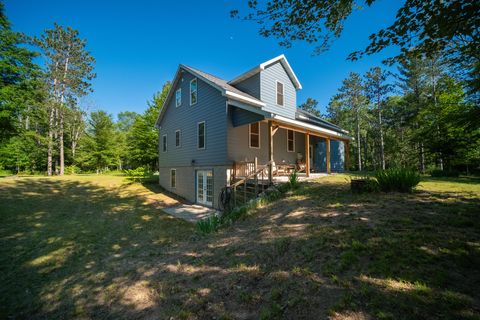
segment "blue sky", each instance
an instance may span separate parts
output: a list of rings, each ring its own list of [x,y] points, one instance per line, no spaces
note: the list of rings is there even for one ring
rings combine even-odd
[[[142,113],[146,108],[146,103],[156,91],[160,90],[164,82],[172,78],[179,63],[187,64],[228,80],[260,63],[283,53],[288,59],[303,87],[298,93],[298,103],[302,103],[308,96],[317,99],[322,111],[350,71],[363,73],[372,66],[379,65],[384,58],[395,53],[395,48],[355,62],[346,61],[346,56],[351,52],[365,47],[368,43],[368,36],[382,27],[390,25],[393,21],[397,10],[403,2],[399,0],[378,0],[372,7],[356,12],[348,19],[342,36],[333,45],[328,52],[312,57],[314,46],[296,42],[291,49],[280,47],[274,39],[267,39],[258,35],[258,26],[254,23],[230,18],[230,9],[246,9],[246,1],[233,0],[177,1],[90,1],[5,0],[6,12],[15,30],[31,35],[40,35],[45,29],[52,28],[54,22],[77,29],[88,42],[88,48],[96,59],[97,78],[93,81],[94,92],[83,102],[91,111],[101,109],[113,114],[126,110]]]

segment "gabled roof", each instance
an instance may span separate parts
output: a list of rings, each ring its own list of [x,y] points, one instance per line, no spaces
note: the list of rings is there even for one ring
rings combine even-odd
[[[166,107],[170,101],[173,95],[173,90],[181,77],[181,73],[184,71],[188,72],[212,86],[217,89],[225,96],[231,99],[257,107],[261,107],[265,106],[265,103],[258,99],[228,84],[226,80],[217,77],[207,73],[191,67],[180,64],[178,68],[175,75],[173,82],[170,88],[166,98],[156,122],[156,126],[158,126],[161,119],[162,119],[166,109]]]
[[[268,66],[274,63],[279,62],[282,64],[297,90],[303,89],[299,81],[290,65],[287,60],[283,54],[272,59],[262,63],[246,72],[242,74],[227,83],[234,85],[240,82],[251,77],[259,72],[263,71]]]

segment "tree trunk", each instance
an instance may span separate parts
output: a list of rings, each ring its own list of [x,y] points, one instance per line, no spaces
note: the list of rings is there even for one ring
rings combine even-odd
[[[52,176],[52,165],[53,145],[53,132],[54,116],[55,112],[53,107],[52,106],[50,113],[49,119],[48,140],[47,161],[47,172],[48,176]]]
[[[380,146],[381,162],[381,166],[384,171],[385,169],[385,160],[384,147],[384,143],[383,128],[382,123],[381,104],[380,98],[379,96],[377,100],[378,116],[378,122],[380,137]]]
[[[62,109],[60,112],[59,135],[59,146],[60,162],[60,166],[59,175],[64,175],[64,113]]]
[[[357,140],[357,151],[358,169],[360,171],[362,171],[362,167],[361,150],[361,141],[360,130],[359,115],[359,111],[357,106],[356,113],[356,122]]]
[[[425,174],[426,169],[425,166],[425,156],[424,145],[422,141],[420,144],[420,149],[421,165],[421,170],[422,174]]]

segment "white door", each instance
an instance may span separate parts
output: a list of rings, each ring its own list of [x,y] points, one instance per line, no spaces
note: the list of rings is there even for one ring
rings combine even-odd
[[[212,206],[213,202],[213,174],[211,170],[197,170],[197,202],[208,206]]]

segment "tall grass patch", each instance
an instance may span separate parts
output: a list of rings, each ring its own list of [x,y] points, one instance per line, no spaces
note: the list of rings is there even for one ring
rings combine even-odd
[[[410,169],[400,168],[392,168],[390,169],[384,170],[376,172],[375,177],[378,183],[380,190],[386,192],[412,192],[415,187],[419,184],[420,180],[420,175],[415,171]]]

